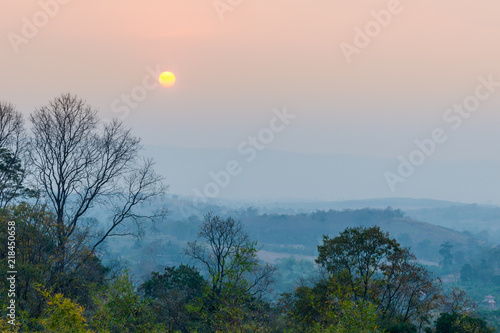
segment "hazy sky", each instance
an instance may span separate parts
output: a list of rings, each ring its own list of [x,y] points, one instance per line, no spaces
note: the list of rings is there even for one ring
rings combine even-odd
[[[425,162],[454,158],[497,160],[500,143],[500,86],[454,131],[442,117],[447,110],[475,93],[480,75],[500,82],[500,2],[492,0],[392,0],[388,1],[320,0],[100,0],[20,1],[4,1],[0,18],[0,74],[0,98],[15,103],[25,115],[62,92],[76,93],[98,108],[104,117],[111,117],[114,103],[137,86],[142,86],[149,68],[173,71],[177,77],[176,85],[169,89],[159,87],[149,91],[124,120],[145,143],[179,147],[236,149],[243,140],[268,125],[275,109],[285,107],[297,117],[285,130],[277,134],[269,149],[324,154],[343,154],[397,159],[399,155],[408,156],[416,147],[413,140],[429,138],[435,128],[443,128],[448,138]],[[356,31],[372,28],[369,45],[356,44]],[[347,44],[358,49],[348,62],[340,48]],[[28,29],[33,23],[37,31]]]

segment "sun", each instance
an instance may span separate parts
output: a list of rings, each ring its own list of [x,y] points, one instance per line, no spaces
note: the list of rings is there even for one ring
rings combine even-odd
[[[176,78],[174,74],[171,72],[167,71],[162,73],[161,74],[158,79],[160,84],[164,87],[168,88],[172,87],[175,83],[176,82]]]

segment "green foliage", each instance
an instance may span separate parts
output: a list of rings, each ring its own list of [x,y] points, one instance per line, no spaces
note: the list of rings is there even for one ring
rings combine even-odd
[[[76,270],[70,270],[62,272],[56,272],[55,266],[62,259],[57,250],[55,232],[56,226],[54,216],[44,206],[22,203],[14,206],[10,206],[0,210],[0,240],[2,244],[7,244],[7,231],[8,221],[15,221],[16,235],[16,267],[17,271],[16,298],[17,309],[22,315],[23,329],[33,331],[41,329],[37,319],[40,318],[46,306],[46,301],[35,286],[40,285],[53,292],[63,294],[68,298],[88,308],[92,308],[91,292],[97,285],[102,284],[107,271],[102,265],[98,258],[85,252],[83,248],[73,254],[78,258],[84,257],[89,259]],[[7,272],[6,247],[2,246],[0,250],[0,267]],[[3,291],[6,286],[6,282],[3,278],[0,282]],[[6,293],[0,293],[0,299],[6,296]]]
[[[476,305],[474,301],[470,298],[466,291],[457,287],[453,287],[442,296],[441,309],[442,312],[448,313],[467,314],[472,312],[476,309]]]
[[[125,273],[113,281],[100,295],[95,296],[95,302],[97,305],[97,309],[92,320],[92,326],[100,332],[154,332],[162,328],[158,325],[154,325],[154,317],[147,301],[141,299],[127,273]]]
[[[298,281],[305,278],[312,278],[318,274],[318,268],[313,261],[305,259],[301,259],[294,257],[289,257],[287,258],[279,259],[275,265],[277,270],[276,273],[276,280],[273,285],[273,294],[269,295],[272,298],[279,299],[279,295],[290,291],[294,289]]]
[[[488,248],[488,247],[481,248],[481,252],[476,255],[468,257],[468,262],[463,265],[460,270],[461,276],[461,282],[465,285],[476,282],[480,283],[480,285],[484,285],[494,287],[499,285],[500,277],[497,272],[500,267],[500,247],[497,246]]]
[[[202,296],[208,285],[201,275],[195,268],[181,264],[179,267],[166,267],[164,273],[153,272],[151,278],[142,284],[141,288],[144,292],[145,296],[151,303],[152,310],[154,314],[156,322],[165,324],[169,331],[191,332],[200,319],[198,308],[199,300]]]
[[[52,228],[53,216],[42,206],[34,206],[24,203],[14,206],[10,206],[0,210],[0,244],[7,244],[7,233],[9,221],[15,222],[16,240],[16,269],[18,273],[16,277],[16,307],[19,315],[23,312],[23,329],[34,331],[40,329],[37,319],[41,316],[46,303],[36,286],[40,284],[50,289],[54,277],[52,273],[52,269],[55,256]],[[7,271],[7,246],[0,246],[0,267],[3,271]],[[0,284],[2,291],[7,287],[5,279],[1,279]],[[0,297],[2,304],[6,304],[4,298],[8,293],[1,292]]]
[[[412,324],[408,323],[397,323],[399,324],[392,325],[386,328],[385,331],[387,333],[416,333],[418,332],[416,326]]]
[[[60,333],[90,333],[91,331],[87,329],[86,320],[83,314],[85,309],[76,303],[65,297],[61,294],[57,294],[53,295],[49,292],[45,291],[41,291],[41,292],[47,301],[48,306],[44,312],[44,318],[40,321],[47,332]]]
[[[192,249],[197,251],[200,267],[205,269],[207,280],[192,266],[167,267],[163,273],[154,272],[138,291],[126,273],[108,285],[104,283],[107,271],[97,258],[80,246],[74,254],[88,259],[77,269],[56,273],[54,267],[60,259],[56,245],[54,216],[43,207],[21,204],[0,210],[0,241],[5,241],[6,222],[15,220],[18,236],[19,278],[19,331],[88,332],[92,330],[100,332],[364,332],[415,332],[415,325],[423,332],[438,307],[443,311],[454,314],[437,322],[436,329],[448,329],[452,332],[494,332],[483,321],[467,314],[473,307],[465,292],[457,289],[444,296],[425,269],[417,264],[414,256],[378,228],[348,228],[336,238],[324,237],[324,243],[320,245],[317,263],[323,266],[325,275],[313,283],[301,286],[281,298],[279,311],[261,298],[266,291],[272,270],[266,271],[257,259],[257,244],[251,240],[236,221],[218,219],[212,229],[204,229],[204,236],[219,235],[229,243],[210,243],[210,238],[200,238]],[[304,274],[315,269],[313,263],[284,258],[279,265],[289,286],[300,277],[294,272],[300,268]],[[489,267],[496,268],[496,250],[483,255],[484,260],[469,264],[470,268],[483,267],[482,273]],[[497,313],[483,314],[490,324],[500,317]],[[43,299],[35,287],[41,284],[49,290]],[[219,252],[210,252],[213,244],[223,244]],[[5,252],[1,252],[0,263],[5,268]],[[315,218],[321,221],[328,215],[317,214]],[[0,330],[11,328],[0,321]],[[478,282],[477,277],[465,283],[472,284]]]
[[[456,313],[441,313],[441,314],[436,322],[436,333],[493,333],[496,331],[492,328],[488,327],[487,323],[483,320],[479,318],[472,317],[466,314],[461,315]]]
[[[260,264],[257,258],[257,243],[250,240],[241,223],[231,218],[224,219],[218,216],[207,214],[204,221],[200,226],[200,233],[197,241],[188,243],[186,254],[196,261],[199,265],[205,269],[208,276],[208,284],[198,305],[201,318],[200,331],[239,331],[259,327],[262,322],[262,305],[261,298],[271,282],[275,267]]]
[[[179,267],[166,267],[164,273],[153,272],[151,278],[143,284],[141,288],[143,289],[146,297],[161,298],[170,291],[175,290],[186,292],[189,296],[190,299],[201,295],[206,283],[202,276],[195,268],[181,264]]]
[[[325,314],[329,317],[336,319],[334,324],[324,328],[324,330],[319,330],[316,332],[327,331],[325,332],[346,333],[377,333],[382,331],[378,322],[379,318],[374,305],[368,302],[360,301],[355,302],[350,300],[343,300],[338,303],[338,307],[335,312],[331,311]],[[316,327],[321,326],[317,324]]]
[[[316,262],[326,269],[329,274],[330,281],[344,288],[352,296],[354,301],[370,302],[375,305],[383,320],[391,321],[398,317],[398,321],[406,322],[427,319],[439,300],[439,289],[431,275],[421,266],[416,263],[416,258],[408,250],[403,248],[386,233],[382,232],[378,226],[368,228],[360,227],[348,228],[337,237],[331,239],[324,235],[323,245],[318,246],[319,255]]]
[[[281,308],[291,327],[298,331],[306,331],[310,330],[340,332],[374,332],[387,330],[391,332],[417,332],[417,327],[422,331],[429,323],[442,302],[441,287],[425,269],[416,262],[416,258],[408,250],[403,248],[386,233],[382,232],[379,227],[357,227],[347,229],[335,238],[324,237],[322,245],[318,246],[318,257],[316,261],[325,271],[323,277],[312,286],[302,286],[296,289],[294,293],[285,293],[280,301]],[[462,304],[457,297],[457,306]]]
[[[360,300],[354,301],[352,295],[335,283],[328,283],[323,281],[318,283],[312,288],[304,286],[297,288],[294,294],[284,294],[280,302],[284,313],[289,320],[290,325],[297,331],[320,332],[351,333],[364,332],[382,332],[379,322],[379,316],[375,305],[367,301]]]
[[[201,331],[228,332],[253,332],[260,329],[265,326],[269,319],[269,315],[270,309],[268,304],[260,298],[247,291],[249,287],[248,282],[230,279],[222,285],[222,289],[214,289],[211,285],[207,285],[201,297],[196,300],[189,308],[192,312],[199,314],[199,321],[196,327]]]
[[[294,293],[284,293],[280,300],[280,304],[282,311],[286,316],[291,324],[303,329],[318,324],[328,324],[325,317],[323,319],[323,314],[328,311],[328,306],[330,303],[328,295],[328,284],[322,281],[321,281],[312,287],[304,286],[297,287]]]
[[[339,333],[370,332],[376,333],[378,332],[382,332],[378,323],[378,316],[375,305],[365,301],[354,302],[348,300],[340,303],[340,313],[341,317],[339,321],[339,324],[337,329]]]
[[[477,314],[478,316],[484,320],[490,325],[493,327],[496,327],[497,331],[500,331],[500,310],[498,309],[496,310],[486,309],[482,308],[484,309],[478,309]]]
[[[0,332],[20,332],[22,327],[22,326],[19,322],[17,316],[16,317],[16,322],[15,326],[12,325],[8,323],[9,319],[9,318],[4,315],[0,318]],[[1,313],[3,314],[7,313],[7,310],[5,305],[0,308]]]
[[[323,245],[318,245],[318,250],[319,254],[316,262],[327,269],[330,274],[337,274],[347,270],[350,275],[359,277],[365,281],[374,275],[377,269],[381,266],[381,262],[397,251],[400,251],[400,245],[394,240],[389,238],[387,233],[383,233],[378,226],[370,228],[365,228],[361,227],[353,228],[348,228],[338,236],[332,239],[328,236],[323,236]]]

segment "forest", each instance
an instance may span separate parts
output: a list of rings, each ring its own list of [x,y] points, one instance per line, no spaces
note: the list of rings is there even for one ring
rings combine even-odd
[[[26,122],[13,104],[0,102],[0,240],[0,264],[7,277],[2,280],[0,328],[6,332],[402,332],[494,332],[498,330],[500,311],[487,309],[481,299],[488,294],[499,295],[500,249],[481,232],[460,231],[449,228],[447,219],[440,225],[423,222],[419,219],[431,220],[437,215],[427,210],[404,212],[398,209],[319,210],[307,213],[262,213],[255,207],[230,208],[214,204],[192,205],[188,215],[181,199],[168,194],[166,180],[154,169],[154,161],[143,156],[140,140],[118,120],[101,122],[97,110],[75,95],[63,94],[34,111]]]

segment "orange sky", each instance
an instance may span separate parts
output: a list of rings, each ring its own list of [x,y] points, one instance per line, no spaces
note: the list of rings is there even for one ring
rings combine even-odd
[[[500,80],[499,62],[500,54],[500,2],[489,0],[464,1],[401,0],[402,11],[348,64],[339,47],[342,42],[353,43],[354,29],[374,20],[370,13],[387,8],[390,1],[274,0],[244,0],[220,19],[211,0],[106,0],[73,0],[62,6],[27,44],[21,44],[16,55],[8,38],[9,33],[21,34],[23,16],[30,19],[41,10],[40,3],[52,3],[56,0],[12,2],[3,4],[0,25],[1,42],[0,85],[1,97],[18,105],[25,114],[62,92],[69,91],[79,94],[101,110],[103,116],[110,116],[112,102],[142,82],[147,66],[176,72],[178,84],[169,90],[155,88],[125,120],[148,143],[190,147],[234,147],[245,134],[267,122],[273,107],[287,106],[298,114],[300,120],[275,143],[277,149],[326,153],[342,153],[393,157],[409,148],[414,139],[441,125],[444,110],[474,91],[478,76],[493,73]],[[489,156],[493,151],[489,142],[493,136],[500,140],[497,131],[500,94],[496,94],[464,128],[459,138],[443,152],[443,156]]]

